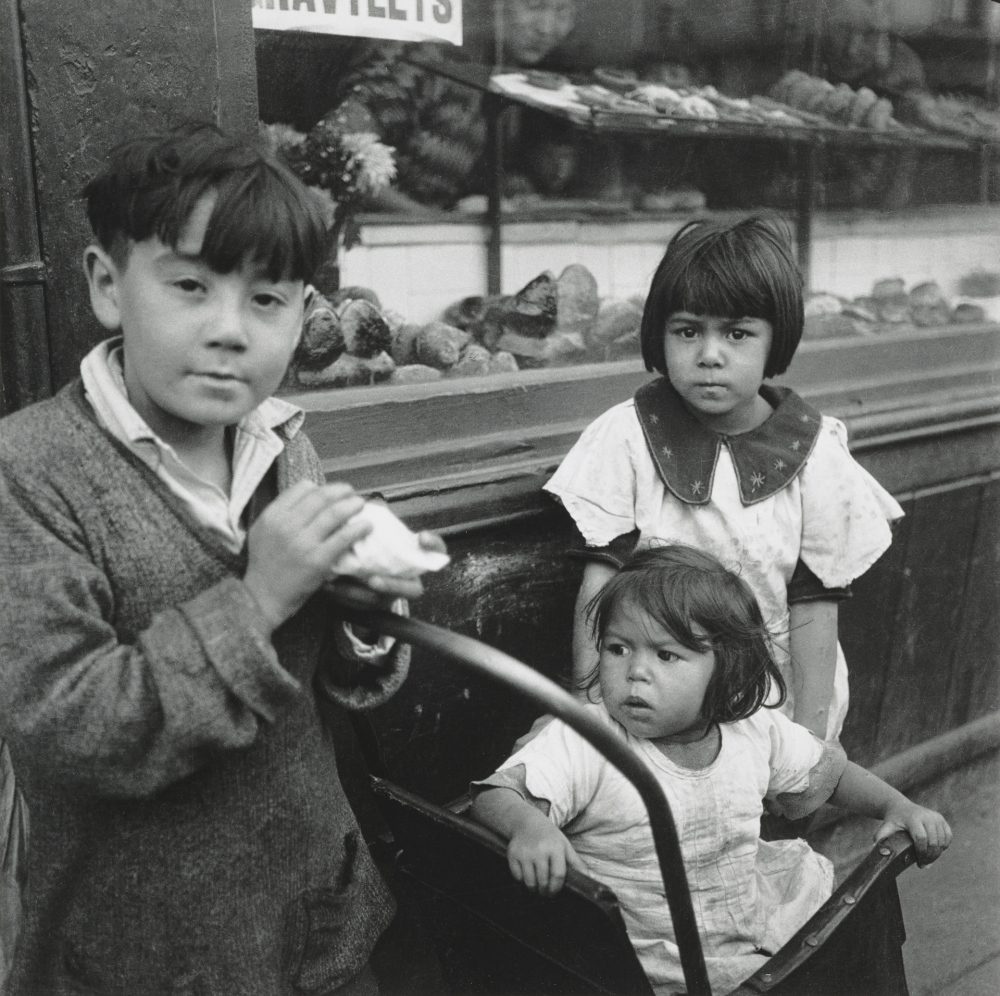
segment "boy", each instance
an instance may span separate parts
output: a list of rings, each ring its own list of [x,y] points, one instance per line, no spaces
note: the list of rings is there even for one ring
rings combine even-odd
[[[299,340],[306,286],[324,251],[323,225],[300,181],[267,153],[198,124],[124,144],[84,192],[96,241],[83,254],[91,304],[100,323],[122,336],[99,345],[81,363],[81,379],[0,424],[0,735],[7,738],[31,816],[28,899],[10,984],[14,994],[278,994],[376,991],[367,958],[394,913],[340,785],[330,735],[317,718],[319,693],[356,708],[375,705],[391,695],[406,675],[405,648],[369,647],[333,619],[319,592],[334,562],[370,529],[355,517],[364,501],[346,484],[324,484],[316,455],[301,430],[302,411],[272,396]],[[369,585],[388,596],[416,596],[420,583],[376,576]],[[427,549],[441,549],[440,539],[422,536]]]

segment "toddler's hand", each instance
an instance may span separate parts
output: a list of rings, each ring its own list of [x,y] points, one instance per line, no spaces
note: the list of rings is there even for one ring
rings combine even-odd
[[[365,502],[349,485],[342,483],[320,485],[301,480],[277,496],[254,523],[247,536],[248,561],[244,582],[259,604],[265,621],[273,630],[289,617],[329,578],[330,566],[371,530],[370,523],[356,517]]]
[[[909,833],[915,844],[917,855],[917,863],[922,867],[928,865],[937,859],[951,843],[952,833],[950,826],[941,814],[910,802],[905,805],[890,810],[873,837],[877,843],[898,830],[904,830]]]
[[[586,867],[562,832],[553,825],[533,825],[517,832],[508,843],[507,855],[510,869],[514,877],[532,890],[544,896],[553,896],[563,888],[568,867],[586,873]]]

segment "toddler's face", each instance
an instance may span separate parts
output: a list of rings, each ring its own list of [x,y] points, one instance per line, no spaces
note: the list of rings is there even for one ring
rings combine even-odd
[[[610,714],[634,736],[652,740],[680,743],[698,739],[704,735],[706,723],[703,713],[705,694],[715,669],[715,653],[711,650],[700,652],[691,650],[679,643],[670,632],[642,610],[619,604],[610,616],[600,646],[599,673],[602,698]]]
[[[736,434],[754,428],[766,419],[771,409],[758,393],[763,380],[773,336],[772,323],[760,318],[731,319],[725,317],[676,312],[668,317],[664,334],[664,355],[667,374],[671,384],[700,421],[718,433]]]
[[[301,332],[304,296],[303,282],[294,280],[270,281],[261,269],[249,263],[226,275],[214,271],[200,256],[214,195],[208,193],[196,205],[174,248],[154,237],[132,245],[123,268],[101,253],[96,277],[91,254],[101,252],[92,246],[87,253],[95,311],[105,326],[123,333],[125,380],[130,402],[155,432],[168,442],[183,443],[202,431],[235,424],[275,390],[282,379]]]

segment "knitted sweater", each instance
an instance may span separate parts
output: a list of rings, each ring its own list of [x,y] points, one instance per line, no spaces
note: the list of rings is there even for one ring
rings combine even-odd
[[[173,994],[249,996],[329,992],[361,969],[394,911],[341,788],[330,734],[318,720],[318,685],[344,704],[366,707],[387,698],[406,675],[405,650],[380,666],[349,665],[332,655],[332,621],[322,597],[315,597],[269,639],[258,626],[259,609],[242,582],[245,554],[232,554],[206,529],[195,523],[150,469],[97,425],[77,381],[52,398],[0,421],[0,733],[9,743],[31,816],[27,910],[10,989],[13,994]],[[304,477],[321,479],[316,454],[301,432],[290,440],[278,462],[278,489]]]

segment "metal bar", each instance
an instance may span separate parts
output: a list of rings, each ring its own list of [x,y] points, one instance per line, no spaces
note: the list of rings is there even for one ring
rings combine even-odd
[[[487,292],[491,295],[502,294],[502,203],[503,171],[503,138],[501,122],[502,99],[493,93],[485,93],[483,99],[483,106],[486,119],[486,138],[485,161],[487,200]]]
[[[1000,750],[1000,712],[993,712],[905,749],[871,766],[870,771],[899,791],[905,793],[973,763],[985,755]],[[830,805],[824,805],[813,818],[809,826],[810,833],[841,822],[847,815],[846,811]]]
[[[8,265],[0,267],[0,283],[7,285],[44,284],[47,279],[44,263],[40,260],[31,260],[20,263]]]
[[[814,189],[818,168],[819,149],[816,143],[810,142],[798,144],[795,148],[796,170],[796,194],[795,229],[797,258],[805,284],[805,289],[809,290],[810,278],[812,230],[812,221],[814,198]]]
[[[52,387],[46,295],[46,272],[42,257],[27,93],[21,37],[20,0],[5,0],[0,11],[0,91],[5,97],[0,103],[0,215],[4,220],[0,251],[0,413],[5,413],[51,393]]]
[[[649,813],[653,838],[679,951],[688,996],[712,996],[676,828],[667,800],[653,772],[625,744],[590,715],[569,693],[534,669],[512,657],[476,640],[420,620],[397,615],[380,608],[379,597],[359,583],[340,581],[326,589],[334,601],[360,623],[442,655],[455,662],[512,687],[564,721],[607,758],[638,791]]]

